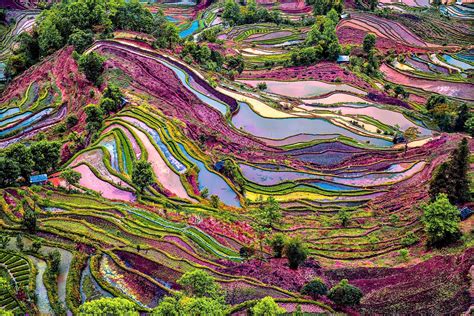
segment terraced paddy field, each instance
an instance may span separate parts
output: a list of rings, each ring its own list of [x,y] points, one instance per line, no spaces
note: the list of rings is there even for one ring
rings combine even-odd
[[[31,18],[4,28],[6,78],[0,97],[0,312],[7,310],[19,315],[83,315],[85,308],[114,297],[128,301],[127,311],[164,315],[160,309],[170,300],[179,300],[183,315],[246,315],[315,314],[459,315],[467,313],[472,303],[473,240],[472,228],[473,158],[474,145],[469,124],[473,116],[473,55],[467,20],[453,19],[460,33],[447,43],[436,36],[422,35],[421,29],[448,23],[442,15],[420,20],[421,25],[411,28],[407,16],[421,16],[437,10],[424,0],[382,4],[399,7],[404,13],[360,11],[347,2],[342,14],[313,17],[310,2],[257,0],[246,4],[218,1],[158,1],[118,4],[119,12],[134,12],[117,16],[112,11],[108,30],[99,22],[73,36],[64,31],[62,44],[46,53],[47,37],[38,37],[39,62],[15,77],[10,76],[11,56],[19,56],[15,42],[22,31],[35,42]],[[433,246],[425,209],[435,204],[433,194],[435,185],[450,194],[438,208],[441,220],[452,218],[455,233],[447,245]],[[345,280],[362,294],[352,305],[339,300],[332,294]],[[213,288],[200,295],[183,281],[195,273],[208,280]],[[305,285],[319,278],[329,290],[317,295],[306,292]],[[335,37],[342,63],[330,58],[326,41]],[[267,301],[281,311],[258,314],[258,307]],[[362,46],[367,32],[376,36],[370,51]],[[322,54],[305,65],[297,54]],[[454,194],[458,172],[468,178]],[[158,25],[146,34],[140,22]],[[468,156],[466,164],[454,165],[460,155]],[[76,40],[89,41],[80,54]],[[200,303],[198,312],[187,309],[195,302]],[[31,11],[8,12],[23,17]],[[46,27],[41,14],[39,33]],[[292,260],[300,254],[302,258],[295,267]],[[315,43],[307,44],[315,36],[322,36]],[[213,310],[204,312],[211,302]]]

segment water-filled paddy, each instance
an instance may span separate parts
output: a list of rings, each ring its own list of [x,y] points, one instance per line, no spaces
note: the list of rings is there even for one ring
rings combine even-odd
[[[274,139],[281,139],[300,134],[315,134],[319,135],[336,134],[347,136],[364,143],[368,142],[372,145],[383,147],[388,147],[392,145],[392,142],[384,139],[359,135],[341,127],[335,125],[324,119],[318,118],[295,118],[275,119],[265,118],[260,116],[256,113],[244,102],[240,102],[240,110],[233,116],[232,121],[236,127],[256,136],[259,137]]]
[[[193,157],[188,153],[186,149],[182,144],[177,144],[185,156],[199,168],[198,179],[199,190],[208,189],[210,195],[217,195],[224,204],[232,206],[240,207],[241,205],[237,195],[225,180],[215,173],[208,170],[203,162]]]
[[[308,98],[325,94],[335,91],[345,91],[365,95],[364,91],[346,84],[332,84],[314,80],[300,81],[282,81],[260,80],[238,80],[238,81],[249,85],[255,88],[260,82],[264,82],[268,85],[266,91],[285,96],[299,98]]]
[[[44,109],[25,120],[20,122],[20,123],[9,128],[4,130],[0,131],[0,137],[8,134],[14,132],[18,131],[35,123],[42,119],[45,116],[50,114],[54,109],[52,108],[46,108]]]

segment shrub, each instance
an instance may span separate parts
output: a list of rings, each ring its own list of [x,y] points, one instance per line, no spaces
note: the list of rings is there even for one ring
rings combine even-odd
[[[308,295],[315,299],[319,296],[324,295],[326,295],[328,289],[324,282],[319,278],[316,278],[304,285],[301,291],[302,295]]]
[[[270,244],[273,250],[274,256],[277,258],[281,258],[283,254],[283,252],[285,245],[286,239],[284,235],[282,234],[276,234],[270,242]]]
[[[271,296],[267,296],[258,301],[251,309],[252,313],[253,316],[271,316],[280,314],[285,313],[286,310],[278,306],[278,305]]]
[[[308,254],[308,250],[301,240],[295,237],[291,239],[286,243],[284,252],[285,252],[286,257],[288,258],[289,266],[292,269],[297,269],[299,265],[303,263],[306,259]]]
[[[338,284],[331,288],[327,296],[331,300],[338,305],[343,306],[354,306],[359,304],[363,294],[360,289],[356,287],[349,284],[347,279],[343,279]]]

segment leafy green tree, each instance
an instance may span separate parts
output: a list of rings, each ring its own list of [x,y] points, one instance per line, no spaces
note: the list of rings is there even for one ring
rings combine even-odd
[[[456,194],[453,199],[452,203],[462,203],[470,201],[470,181],[468,172],[470,168],[469,158],[470,154],[470,150],[468,144],[467,138],[463,138],[463,139],[458,146],[453,152],[451,156],[450,162],[450,174],[452,182],[453,187],[453,191]]]
[[[313,299],[317,299],[319,296],[326,295],[326,294],[328,290],[326,284],[319,278],[315,278],[303,286],[301,292],[303,295],[307,295],[312,297]]]
[[[122,298],[102,298],[87,302],[80,306],[79,309],[78,315],[83,316],[89,316],[112,315],[123,315],[132,316],[139,315],[136,309],[136,305],[132,302],[126,299]]]
[[[144,160],[134,161],[132,172],[132,181],[139,189],[140,193],[143,193],[145,188],[150,185],[154,183],[153,169],[150,163]]]
[[[90,104],[84,108],[84,110],[87,116],[86,119],[86,124],[87,122],[86,129],[91,133],[93,133],[97,131],[101,128],[103,121],[103,112],[101,108],[93,104]]]
[[[448,161],[441,164],[436,171],[430,183],[430,187],[429,191],[432,201],[441,193],[445,193],[451,203],[462,203],[470,200],[470,194],[469,192],[470,182],[468,173],[469,169],[469,153],[470,153],[466,137],[464,138],[456,149],[452,153]]]
[[[286,238],[284,234],[278,233],[279,234],[275,234],[273,238],[270,242],[271,247],[272,247],[275,258],[280,258],[282,257],[286,241]]]
[[[218,208],[220,204],[220,200],[218,196],[216,195],[211,195],[210,198],[211,206],[214,208]]]
[[[268,227],[273,227],[271,226],[277,225],[281,222],[282,214],[279,203],[276,200],[273,196],[269,196],[265,204],[260,205],[258,216],[258,217],[262,222],[262,223]]]
[[[106,59],[94,51],[90,53],[81,55],[78,62],[80,70],[84,72],[87,79],[93,83],[96,84],[103,70],[103,64]]]
[[[241,19],[240,14],[240,8],[238,4],[233,0],[226,0],[224,5],[224,9],[222,14],[222,18],[228,23],[232,26],[238,24],[239,20]]]
[[[39,240],[34,240],[31,247],[31,251],[34,253],[39,253],[39,249],[40,250],[42,246],[42,242]]]
[[[61,177],[66,180],[67,183],[71,186],[78,184],[81,178],[81,173],[78,172],[72,169],[68,168],[61,173]]]
[[[7,158],[3,157],[0,156],[0,186],[3,187],[7,187],[13,185],[16,181],[20,175],[21,170],[17,162]]]
[[[378,3],[379,1],[377,0],[369,0],[369,10],[371,11],[375,11],[376,7],[377,9]]]
[[[220,301],[207,297],[186,297],[179,293],[177,295],[165,297],[153,311],[151,315],[154,316],[174,316],[189,315],[196,316],[200,315],[221,316],[225,316],[225,306]]]
[[[16,245],[18,249],[22,252],[24,249],[24,244],[23,239],[21,234],[18,234],[16,237]]]
[[[437,246],[446,244],[453,241],[456,241],[461,235],[459,227],[460,218],[458,209],[449,202],[446,194],[439,194],[435,201],[422,206],[423,212],[423,216],[422,220],[424,224],[425,230],[428,237],[428,244]]]
[[[350,214],[345,209],[341,209],[338,213],[338,218],[341,223],[341,225],[346,228],[350,220]]]
[[[359,304],[361,299],[363,295],[362,291],[358,288],[349,284],[347,279],[343,279],[338,284],[331,288],[327,296],[331,300],[338,305],[343,306],[354,306]]]
[[[364,52],[368,53],[373,49],[375,48],[376,39],[376,35],[371,33],[367,33],[363,41],[363,48]]]
[[[244,70],[245,66],[243,57],[239,54],[240,55],[231,56],[226,58],[227,68],[230,70],[235,70],[240,74]]]
[[[5,291],[10,291],[12,288],[10,281],[6,278],[4,277],[0,277],[0,290]]]
[[[64,45],[64,40],[61,34],[57,28],[55,23],[51,19],[46,19],[42,21],[39,27],[39,36],[38,38],[41,56],[45,56],[50,54]]]
[[[418,137],[420,133],[417,127],[413,127],[413,126],[408,128],[404,131],[403,136],[405,140],[405,152],[406,152],[408,147],[408,143],[414,141]]]
[[[117,12],[115,14],[112,18],[112,21],[116,29],[129,30],[143,32],[150,32],[152,29],[153,17],[150,11],[140,4],[139,1],[131,1],[129,2],[125,2],[124,5],[117,8]]]
[[[308,250],[301,240],[295,237],[288,240],[284,251],[289,263],[289,267],[295,271],[306,259],[308,255]]]
[[[194,297],[186,300],[185,311],[185,315],[190,315],[197,316],[201,315],[218,316],[222,316],[226,315],[226,309],[222,302],[218,300],[207,297]]]
[[[60,157],[60,151],[61,145],[59,142],[42,140],[43,141],[36,142],[31,145],[30,148],[31,153],[34,164],[33,170],[34,170],[40,173],[45,173],[51,170],[56,169],[59,163]]]
[[[23,221],[22,223],[24,227],[29,231],[27,232],[33,233],[36,231],[37,225],[37,219],[38,215],[36,211],[33,210],[28,207],[27,209],[26,207],[25,213],[23,217]]]
[[[0,236],[0,249],[5,249],[10,241],[10,237],[9,236],[1,235]]]
[[[469,107],[467,104],[468,103],[464,103],[459,106],[458,110],[457,117],[454,124],[454,130],[458,132],[462,132],[465,131],[465,127],[466,123],[472,115],[471,115]]]
[[[251,309],[252,313],[253,316],[274,316],[285,313],[286,311],[285,309],[280,307],[274,300],[271,296],[267,296],[258,301]]]
[[[177,280],[177,283],[182,286],[186,295],[194,297],[206,297],[214,299],[223,302],[224,297],[224,293],[213,277],[203,270],[196,269],[187,272],[182,275],[180,279]]]
[[[432,110],[438,105],[447,103],[447,100],[445,96],[441,95],[431,95],[428,99],[426,105],[426,109],[428,110]]]
[[[93,37],[93,33],[89,31],[85,31],[76,29],[69,37],[68,42],[68,44],[73,45],[76,51],[80,54],[82,54],[86,49],[88,47],[92,44],[94,39]]]
[[[117,111],[121,106],[123,101],[124,96],[122,92],[121,93],[120,88],[115,85],[111,84],[108,84],[106,88],[104,89],[103,94],[103,98],[107,98],[112,100],[114,103],[113,111]]]
[[[474,136],[474,116],[471,116],[466,122],[464,127],[465,131],[471,135],[473,138]]]
[[[53,274],[57,274],[59,271],[60,264],[61,260],[61,256],[59,251],[56,248],[54,251],[49,253],[48,255],[50,264],[50,268]]]
[[[107,98],[102,98],[100,101],[99,105],[103,112],[105,113],[109,113],[117,111],[116,104],[113,99]]]
[[[162,10],[158,10],[154,17],[153,24],[153,29],[151,33],[156,39],[154,45],[159,48],[173,48],[176,44],[180,42],[181,40],[179,36],[179,31],[177,26],[167,20]]]
[[[75,114],[70,114],[66,119],[66,124],[68,128],[72,128],[72,127],[76,126],[79,120]]]

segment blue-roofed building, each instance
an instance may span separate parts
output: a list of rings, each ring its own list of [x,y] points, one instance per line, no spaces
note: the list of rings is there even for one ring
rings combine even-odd
[[[224,165],[224,161],[219,161],[215,163],[214,168],[215,170],[219,172],[223,169]]]
[[[30,184],[44,184],[48,181],[48,177],[47,174],[38,174],[40,175],[36,175],[30,176]]]
[[[473,210],[467,207],[463,207],[460,211],[460,216],[462,221],[465,220],[471,216],[474,212]]]
[[[347,55],[339,55],[337,59],[337,63],[349,63],[350,59],[351,58]]]

